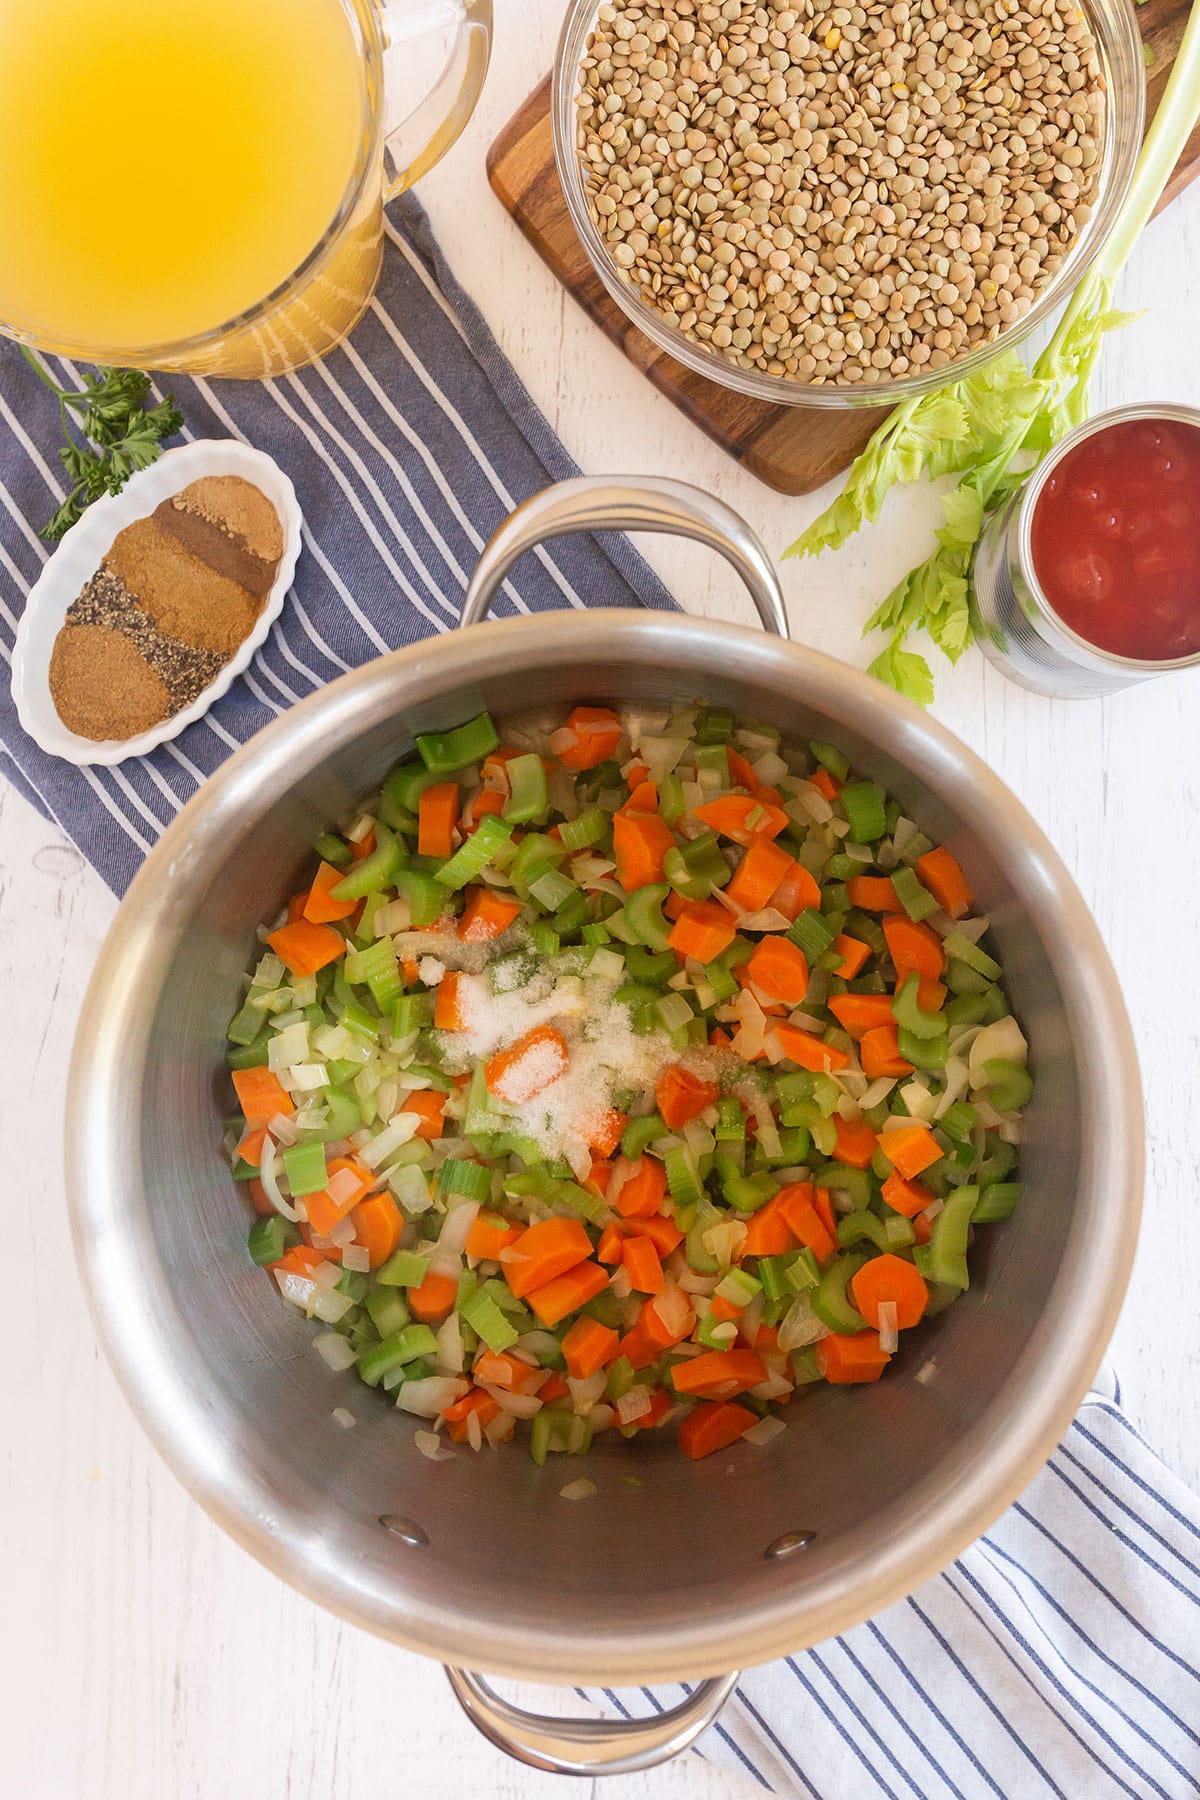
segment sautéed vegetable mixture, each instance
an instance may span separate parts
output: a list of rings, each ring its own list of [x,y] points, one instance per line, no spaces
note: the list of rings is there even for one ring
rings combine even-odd
[[[700,705],[675,710],[592,707],[496,729],[488,715],[418,741],[357,818],[317,839],[314,865],[282,916],[260,929],[264,949],[228,1035],[238,1108],[226,1144],[256,1211],[248,1247],[287,1303],[321,1324],[316,1350],[423,1421],[417,1444],[433,1458],[526,1434],[533,1459],[586,1452],[595,1434],[677,1428],[680,1449],[698,1459],[744,1438],[763,1445],[785,1428],[781,1410],[805,1384],[877,1381],[909,1332],[968,1288],[971,1235],[1014,1211],[1021,1110],[1032,1094],[1026,1047],[962,867],[830,743],[792,747],[766,726]]]

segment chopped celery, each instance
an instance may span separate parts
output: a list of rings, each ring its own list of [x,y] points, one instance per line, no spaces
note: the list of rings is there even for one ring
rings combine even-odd
[[[400,1287],[411,1288],[420,1286],[428,1273],[429,1257],[405,1250],[398,1250],[375,1274],[376,1281],[386,1287]]]
[[[1025,1106],[1032,1097],[1034,1086],[1033,1080],[1026,1068],[1008,1059],[995,1058],[986,1060],[983,1065],[989,1099],[999,1112],[1015,1111]]]
[[[811,1293],[810,1302],[814,1314],[833,1331],[841,1333],[854,1333],[867,1328],[867,1322],[853,1305],[849,1295],[849,1284],[853,1277],[868,1259],[863,1254],[840,1255],[826,1270],[819,1284]]]
[[[444,1196],[461,1195],[470,1200],[483,1201],[489,1198],[491,1193],[491,1173],[487,1168],[476,1162],[448,1157],[441,1165],[438,1175],[438,1189]]]
[[[966,1254],[971,1218],[980,1198],[980,1188],[968,1185],[955,1190],[946,1197],[932,1225],[927,1257],[930,1279],[964,1290],[970,1285]]]
[[[838,782],[844,782],[849,772],[850,765],[843,753],[832,744],[821,740],[810,741],[809,748],[815,760]]]
[[[348,865],[352,858],[352,853],[348,845],[340,838],[331,833],[322,833],[315,841],[313,847],[314,853],[322,860],[336,868],[342,868]]]
[[[803,952],[811,963],[821,956],[832,945],[837,933],[826,918],[811,907],[806,907],[789,927],[787,935]]]
[[[295,1198],[322,1191],[326,1187],[328,1178],[324,1142],[298,1142],[283,1149],[282,1160],[291,1193]]]
[[[559,838],[563,847],[572,854],[603,842],[611,828],[611,819],[600,807],[591,807],[572,820],[564,820],[559,827]]]
[[[510,790],[502,809],[502,817],[513,824],[523,824],[535,821],[544,822],[550,806],[547,780],[542,758],[534,752],[509,758],[505,768]]]
[[[842,787],[839,798],[850,826],[850,838],[858,844],[870,844],[883,837],[886,827],[883,789],[873,782],[862,781],[846,784]]]
[[[477,1289],[458,1305],[460,1313],[491,1352],[498,1354],[506,1350],[517,1341],[519,1334],[512,1324],[485,1289]]]
[[[499,739],[489,714],[484,712],[466,723],[446,732],[420,734],[415,738],[416,747],[427,769],[436,776],[449,775],[483,759],[499,747]]]
[[[423,1356],[435,1357],[437,1352],[437,1340],[433,1331],[425,1324],[409,1324],[362,1352],[358,1359],[360,1377],[369,1385],[374,1386],[390,1371]]]
[[[996,981],[1002,974],[1001,966],[962,932],[956,930],[949,933],[943,943],[947,956],[965,963],[990,981]]]
[[[656,1110],[649,1114],[630,1119],[623,1130],[620,1149],[623,1156],[635,1160],[641,1156],[649,1144],[668,1135],[668,1129]]]
[[[405,852],[401,843],[382,820],[377,820],[375,826],[375,848],[371,853],[353,866],[331,891],[331,897],[337,901],[358,900],[387,887],[405,859]]]
[[[945,1023],[940,1013],[930,1013],[921,1008],[918,1001],[920,978],[915,972],[908,975],[893,999],[891,1010],[898,1026],[910,1033],[914,1037],[924,1039],[937,1039],[945,1034]]]
[[[396,1287],[377,1287],[366,1296],[364,1304],[380,1340],[394,1336],[410,1323],[411,1313],[407,1303]]]
[[[507,844],[512,835],[513,825],[495,814],[485,815],[472,837],[468,838],[452,856],[435,870],[435,880],[448,889],[456,890],[478,877],[502,846]]]
[[[971,1215],[971,1225],[1001,1222],[1011,1216],[1021,1197],[1022,1183],[995,1182],[983,1187],[979,1201]]]
[[[931,893],[922,885],[911,868],[901,864],[892,871],[893,887],[908,917],[913,921],[920,922],[938,909],[938,903]]]
[[[250,1256],[256,1265],[264,1267],[279,1261],[289,1248],[300,1242],[300,1235],[296,1228],[280,1216],[276,1214],[265,1217],[257,1218],[251,1226],[248,1235],[248,1245]]]

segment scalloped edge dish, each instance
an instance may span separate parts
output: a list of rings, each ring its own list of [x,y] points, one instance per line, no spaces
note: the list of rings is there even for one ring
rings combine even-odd
[[[96,501],[62,540],[29,593],[17,631],[12,662],[12,694],[21,726],[42,751],[78,766],[110,766],[150,752],[201,719],[246,668],[281,613],[300,553],[303,518],[292,481],[269,455],[237,440],[205,439],[167,450],[151,467],[134,475],[120,494]],[[55,640],[69,608],[121,530],[200,476],[238,475],[256,485],[276,509],[284,531],[284,549],[274,581],[252,629],[207,687],[188,705],[151,730],[123,740],[90,740],[70,731],[59,718],[49,687],[49,666]]]

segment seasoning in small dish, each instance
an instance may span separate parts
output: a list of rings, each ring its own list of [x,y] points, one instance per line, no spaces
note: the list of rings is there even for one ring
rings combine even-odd
[[[124,740],[148,730],[193,703],[250,634],[271,591],[284,549],[284,530],[274,505],[252,481],[223,473],[197,479],[121,530],[65,615],[48,666],[50,693],[61,722],[72,732],[95,741]]]

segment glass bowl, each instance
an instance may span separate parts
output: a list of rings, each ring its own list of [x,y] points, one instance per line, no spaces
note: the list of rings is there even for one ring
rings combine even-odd
[[[551,109],[555,162],[570,215],[597,276],[621,311],[659,348],[699,375],[750,398],[781,404],[833,409],[888,405],[929,392],[969,374],[1034,331],[1066,299],[1111,233],[1134,172],[1145,124],[1145,66],[1140,35],[1130,0],[1085,0],[1107,89],[1100,176],[1092,213],[1060,267],[1022,319],[942,367],[862,385],[819,383],[744,368],[723,354],[684,334],[623,279],[591,214],[577,151],[576,99],[580,64],[602,0],[571,0],[560,36],[553,79]]]

